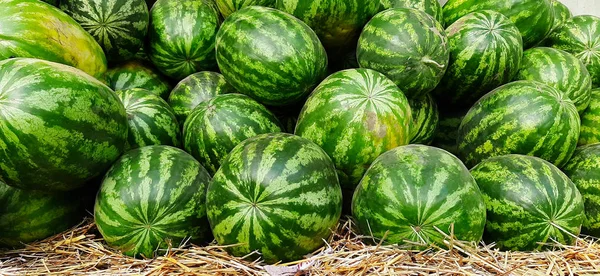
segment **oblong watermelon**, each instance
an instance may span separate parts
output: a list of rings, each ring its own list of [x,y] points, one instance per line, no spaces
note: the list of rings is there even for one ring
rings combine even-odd
[[[125,145],[127,134],[127,120],[125,110],[121,102],[111,89],[81,70],[62,64],[31,58],[17,58],[0,61],[0,95],[3,107],[0,113],[0,179],[9,185],[26,189],[49,190],[72,190],[82,185],[87,181],[105,172],[121,154]]]
[[[424,12],[430,15],[435,18],[437,22],[443,23],[443,15],[442,6],[439,0],[380,0],[381,10],[386,10],[392,8],[411,8],[419,10]]]
[[[591,90],[591,96],[590,103],[588,107],[581,115],[581,123],[580,134],[579,138],[578,145],[585,145],[589,144],[600,143],[600,88],[596,88]]]
[[[439,114],[436,103],[432,96],[429,93],[417,98],[409,99],[409,104],[411,111],[412,122],[410,134],[410,144],[423,144],[427,145],[431,143],[435,135],[439,118]]]
[[[107,70],[105,77],[108,86],[115,91],[131,89],[136,88],[140,88],[148,90],[166,99],[171,89],[171,85],[166,77],[165,77],[150,64],[139,60],[133,60],[128,62],[118,65]]]
[[[252,6],[256,5],[257,6],[274,7],[276,0],[215,0],[217,7],[223,18],[227,18],[231,14],[238,10],[248,6]]]

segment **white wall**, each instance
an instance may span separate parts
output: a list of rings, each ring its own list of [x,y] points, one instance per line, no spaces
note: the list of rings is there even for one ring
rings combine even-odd
[[[600,0],[558,0],[560,1],[569,7],[569,8],[574,15],[578,15],[587,14],[595,15],[600,17]],[[443,5],[447,0],[440,0]],[[487,1],[485,0],[479,0],[482,1]]]

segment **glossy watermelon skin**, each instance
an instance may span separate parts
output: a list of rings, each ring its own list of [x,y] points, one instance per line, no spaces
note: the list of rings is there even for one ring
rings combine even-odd
[[[437,100],[441,103],[440,107],[447,110],[457,110],[469,108],[486,93],[512,80],[519,70],[523,53],[523,42],[518,28],[506,17],[500,13],[488,10],[471,13],[459,19],[446,29],[450,59],[448,68],[440,83],[432,93],[436,96]]]
[[[554,13],[551,0],[489,0],[485,1],[475,0],[448,0],[443,7],[445,26],[449,26],[460,18],[474,11],[491,10],[502,13],[512,21],[520,31],[523,39],[523,44],[525,49],[532,47],[544,39],[549,34],[554,23]]]
[[[16,57],[34,58],[46,60],[64,64],[75,67],[97,78],[101,78],[107,68],[107,61],[102,49],[91,35],[84,30],[77,22],[57,8],[38,0],[1,0],[2,13],[0,19],[2,43],[0,45],[0,60]]]
[[[541,82],[549,85],[564,93],[566,97],[572,101],[580,114],[587,108],[590,102],[592,82],[591,77],[585,65],[574,56],[564,51],[547,47],[539,47],[529,49],[524,52],[521,67],[514,80],[532,80]]]
[[[552,2],[552,6],[554,10],[555,18],[552,30],[553,31],[560,27],[561,26],[574,15],[572,13],[567,6],[560,1],[558,0],[551,0]]]
[[[184,125],[184,149],[193,156],[212,174],[216,173],[226,155],[236,146],[246,139],[262,134],[282,132],[282,127],[277,118],[265,107],[248,96],[240,94],[228,94],[216,96],[199,104],[189,116]]]
[[[124,148],[127,135],[127,121],[124,107],[111,89],[84,72],[75,68],[57,63],[32,58],[16,58],[0,62],[0,95],[3,107],[0,113],[0,161],[0,178],[7,184],[15,187],[48,191],[57,190],[72,190],[82,185],[88,180],[105,172],[121,154]]]
[[[497,88],[478,101],[469,111],[463,120],[459,128],[457,141],[459,154],[467,166],[471,168],[487,158],[509,154],[519,154],[536,156],[548,161],[560,167],[568,161],[576,148],[580,130],[580,118],[574,105],[571,101],[564,99],[564,95],[556,89],[540,82],[530,81],[516,81]]]
[[[437,22],[443,23],[443,15],[442,6],[438,0],[380,0],[381,7],[379,8],[382,10],[386,10],[392,8],[411,8],[419,10],[424,12],[430,15],[435,18]]]
[[[551,243],[555,241],[567,245],[572,244],[580,232],[585,217],[583,198],[575,185],[567,176],[551,163],[536,157],[520,155],[507,155],[490,158],[484,161],[470,171],[482,191],[487,211],[487,221],[483,239],[488,243],[494,242],[500,250],[526,251],[543,249],[545,246],[537,243]]]
[[[412,122],[410,134],[411,138],[409,143],[413,144],[419,144],[430,145],[435,135],[439,119],[439,114],[436,102],[430,94],[424,94],[426,95],[413,99],[409,99],[409,104],[411,111]]]
[[[596,88],[591,90],[591,96],[590,103],[588,107],[581,115],[581,124],[579,140],[578,145],[585,145],[597,143],[600,143],[600,88]]]
[[[455,155],[459,156],[458,149],[457,140],[458,136],[458,132],[460,125],[468,110],[461,110],[459,111],[450,112],[440,111],[439,118],[436,131],[432,142],[432,146],[440,148],[445,150]]]
[[[217,35],[216,50],[217,62],[222,73],[228,82],[239,92],[245,94],[266,105],[277,106],[291,105],[303,100],[326,75],[328,61],[326,53],[316,34],[305,23],[284,12],[267,7],[251,6],[242,9],[227,18],[223,24]]]
[[[200,0],[179,1],[163,0],[157,0],[150,12],[150,25],[148,33],[149,56],[155,66],[165,75],[178,81],[196,72],[213,69],[216,65],[215,58],[215,39],[221,23],[218,11],[212,1]]]
[[[427,248],[431,243],[444,247],[445,236],[439,232],[436,227],[448,234],[452,232],[458,240],[480,242],[486,221],[486,209],[481,192],[469,171],[457,157],[443,150],[423,145],[409,145],[395,148],[378,157],[369,168],[354,194],[352,204],[352,213],[361,234],[381,239],[386,236],[384,242],[394,244],[405,245],[407,240],[419,245],[407,244],[410,248]]]
[[[139,88],[148,90],[161,97],[167,99],[172,87],[168,79],[164,76],[154,67],[149,63],[139,60],[133,60],[111,68],[106,72],[105,79],[108,86],[115,91]]]
[[[270,7],[274,7],[276,0],[215,0],[217,7],[223,18],[227,18],[231,14],[238,10],[248,6],[254,6],[252,5]]]
[[[377,14],[366,25],[359,38],[357,52],[357,59],[361,68],[369,68],[383,73],[398,85],[408,98],[416,97],[432,91],[442,79],[448,65],[449,57],[446,34],[441,24],[432,17],[424,12],[412,9],[401,8],[387,10]]]
[[[278,133],[260,135],[246,140],[233,149],[223,162],[208,188],[206,205],[209,221],[216,240],[221,245],[235,245],[224,249],[235,256],[245,256],[257,250],[265,261],[269,263],[298,260],[322,246],[335,228],[341,215],[342,197],[340,187],[333,162],[320,147],[306,139],[291,134]]]
[[[578,147],[573,156],[563,169],[566,174],[575,184],[583,197],[586,217],[583,224],[582,233],[596,237],[600,236],[600,143]]]
[[[112,167],[106,175],[96,199],[94,214],[96,225],[108,245],[129,256],[152,258],[157,248],[157,254],[164,254],[163,250],[171,246],[176,247],[186,238],[195,243],[204,242],[210,235],[205,204],[206,188],[211,179],[205,169],[190,155],[179,149],[162,145],[153,145],[132,150],[123,155]]]

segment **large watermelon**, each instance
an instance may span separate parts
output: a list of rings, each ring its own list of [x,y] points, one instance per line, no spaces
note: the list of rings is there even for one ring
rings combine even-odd
[[[384,243],[406,244],[410,247],[426,248],[432,243],[443,247],[445,238],[436,228],[462,241],[479,242],[482,237],[486,220],[486,208],[480,191],[469,171],[457,157],[441,149],[422,145],[409,145],[396,148],[383,154],[374,161],[357,188],[352,201],[352,213],[361,234],[381,239],[385,237]]]
[[[298,19],[284,12],[267,7],[251,6],[242,9],[228,17],[223,24],[217,35],[216,50],[217,61],[220,69],[227,80],[236,90],[252,97],[263,104],[278,106],[289,105],[304,99],[325,76],[328,62],[325,51],[317,36],[308,26]]]
[[[431,144],[432,141],[436,132],[439,118],[439,114],[436,103],[431,95],[428,93],[417,98],[409,99],[409,104],[412,116],[412,122],[410,134],[410,144]]]
[[[586,66],[592,78],[592,87],[600,87],[600,17],[589,15],[582,15],[573,17],[565,22],[562,26],[557,29],[547,38],[546,42],[548,46],[566,51],[574,55],[582,61]]]
[[[218,9],[223,17],[226,18],[231,14],[238,10],[248,6],[253,6],[253,5],[270,7],[274,7],[276,0],[215,0]]]
[[[267,262],[298,260],[322,246],[335,228],[341,215],[342,195],[333,162],[320,147],[306,139],[289,134],[278,133],[260,135],[246,140],[236,147],[225,159],[208,187],[206,207],[211,227],[217,243],[229,246],[224,249],[236,256],[245,256],[257,250]]]
[[[399,86],[409,99],[429,92],[437,86],[444,74],[448,66],[449,54],[447,47],[447,40],[445,32],[441,25],[432,17],[424,12],[407,8],[397,8],[384,11],[373,17],[367,24],[361,34],[358,42],[357,57],[360,67],[373,69],[383,73]]]
[[[579,140],[578,145],[585,145],[589,144],[600,143],[600,88],[596,88],[591,90],[591,98],[590,103],[588,107],[581,115],[581,124]]]
[[[488,92],[510,81],[518,71],[523,53],[523,46],[520,32],[510,20],[500,13],[487,10],[470,13],[459,19],[446,29],[449,44],[450,58],[449,66],[442,80],[433,93],[440,103],[440,109],[453,110],[469,108],[480,98]]]
[[[462,111],[444,112],[440,112],[437,127],[431,145],[445,150],[455,155],[458,155],[458,149],[457,142],[458,132],[460,125],[468,110],[460,110]]]
[[[590,75],[584,64],[574,56],[564,51],[546,47],[540,47],[536,48],[532,48],[524,52],[521,67],[514,80],[532,80],[541,82],[549,85],[564,93],[564,98],[571,99],[580,114],[589,106],[591,95],[591,86],[592,84]]]
[[[545,247],[541,243],[550,243],[554,241],[567,245],[572,243],[579,234],[584,218],[584,206],[582,197],[577,188],[569,178],[555,166],[548,162],[536,157],[520,155],[506,155],[491,158],[484,161],[470,171],[480,188],[484,198],[487,211],[487,222],[484,234],[484,242],[495,243],[500,250],[538,250]]]
[[[219,95],[201,103],[194,109],[185,122],[183,130],[184,134],[184,149],[193,156],[212,174],[217,171],[223,158],[236,146],[243,141],[260,134],[282,132],[280,123],[275,116],[262,105],[246,95],[238,94]]]
[[[57,8],[38,0],[0,0],[0,6],[2,10],[0,14],[0,60],[16,57],[29,57],[47,60],[73,66],[97,78],[101,78],[107,67],[106,58],[101,48],[92,36],[88,33],[73,19]]]
[[[190,155],[179,149],[162,145],[155,145],[135,149],[124,154],[112,167],[106,175],[96,199],[94,214],[96,224],[105,241],[111,246],[130,256],[152,258],[154,251],[178,246],[184,240],[189,239],[193,242],[204,242],[210,235],[205,206],[206,187],[210,181],[210,176],[202,166]]]
[[[392,8],[411,8],[419,10],[425,12],[435,18],[438,22],[443,23],[443,15],[442,6],[439,0],[380,0],[381,8],[382,10],[386,10]]]
[[[116,91],[136,88],[140,88],[148,90],[166,99],[171,89],[171,85],[168,80],[149,63],[137,60],[133,60],[119,65],[110,69],[106,72],[105,79],[110,88]]]
[[[468,167],[472,167],[487,158],[511,153],[536,156],[549,161],[558,166],[564,165],[568,161],[576,147],[580,129],[580,119],[574,104],[569,100],[558,90],[543,83],[532,81],[516,81],[497,88],[479,100],[469,111],[463,120],[459,129],[457,142],[459,154]]]
[[[554,23],[554,11],[550,0],[453,0],[448,0],[443,7],[443,13],[445,25],[449,26],[460,18],[474,11],[491,10],[502,13],[512,21],[520,31],[523,39],[524,48],[529,48],[541,41],[549,34]]]
[[[600,143],[579,147],[575,152],[571,160],[566,165],[563,170],[575,184],[583,197],[586,218],[583,224],[582,233],[600,238]]]
[[[121,154],[125,145],[127,134],[127,121],[124,107],[110,88],[78,69],[57,63],[31,58],[16,58],[0,62],[0,95],[3,107],[0,112],[0,175],[0,179],[9,185],[26,189],[53,190],[72,190],[83,184],[88,180],[104,172]]]
[[[149,57],[159,70],[166,75],[178,81],[193,73],[214,68],[216,64],[215,59],[215,38],[221,22],[218,12],[212,1],[200,0],[175,1],[170,0],[157,0],[150,12],[150,25],[148,33]]]

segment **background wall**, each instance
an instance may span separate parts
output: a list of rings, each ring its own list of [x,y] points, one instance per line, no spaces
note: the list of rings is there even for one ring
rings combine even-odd
[[[600,0],[559,0],[563,3],[568,6],[572,13],[575,15],[589,14],[599,16],[600,18]],[[447,0],[440,0],[443,5]],[[482,0],[480,1],[486,1]]]

